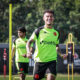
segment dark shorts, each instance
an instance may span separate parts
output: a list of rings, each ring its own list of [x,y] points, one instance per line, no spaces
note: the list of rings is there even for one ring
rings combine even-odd
[[[27,74],[28,73],[28,69],[29,63],[25,63],[20,62],[16,63],[17,69],[19,74],[22,73]]]
[[[44,62],[46,63],[40,62],[36,62],[34,68],[34,80],[39,80],[43,78],[44,78],[45,74],[54,74],[52,75],[56,76],[56,61],[51,61],[49,62]]]

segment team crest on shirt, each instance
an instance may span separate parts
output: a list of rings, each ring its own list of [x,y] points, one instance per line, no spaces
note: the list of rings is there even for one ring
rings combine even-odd
[[[55,32],[52,33],[54,34],[52,35],[57,36],[57,33]]]

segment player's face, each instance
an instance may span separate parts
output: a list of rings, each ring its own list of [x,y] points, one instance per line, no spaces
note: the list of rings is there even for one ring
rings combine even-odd
[[[53,14],[51,13],[45,13],[43,17],[43,19],[46,25],[52,25],[54,20]]]
[[[18,31],[18,37],[19,37],[23,38],[25,35],[26,34],[20,31]]]

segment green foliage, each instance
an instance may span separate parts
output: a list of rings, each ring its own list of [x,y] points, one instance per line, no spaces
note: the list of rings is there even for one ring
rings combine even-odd
[[[0,42],[5,42],[5,41],[8,37],[8,30],[9,32],[8,28],[8,24],[9,26],[8,21],[9,17],[8,14],[9,16],[8,11],[8,7],[9,9],[8,5],[8,1],[6,0],[7,1],[3,0],[0,0]]]
[[[25,26],[27,30],[27,37],[29,38],[32,33],[34,30],[34,29],[39,27],[43,25],[44,24],[43,20],[42,16],[43,18],[43,13],[45,9],[50,9],[54,10],[55,14],[54,16],[55,18],[55,23],[54,21],[55,28],[59,30],[61,34],[60,39],[60,43],[64,43],[67,38],[68,34],[71,32],[73,33],[74,37],[75,37],[77,42],[79,41],[80,43],[80,37],[79,39],[80,33],[80,0],[25,0],[25,2],[20,4],[21,3],[15,4],[13,4],[12,15],[13,19],[11,20],[13,21],[12,26],[13,24],[12,34],[17,36],[17,28],[21,26]],[[9,33],[9,4],[8,0],[4,1],[6,0],[0,0],[0,36],[1,34],[0,38],[0,42],[8,42],[9,35],[8,31]]]

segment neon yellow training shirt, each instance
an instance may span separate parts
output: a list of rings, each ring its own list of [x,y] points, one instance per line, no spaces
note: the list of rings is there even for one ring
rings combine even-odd
[[[26,62],[24,63],[29,62],[29,59],[28,58],[24,58],[22,55],[27,53],[26,48],[26,44],[28,39],[26,37],[24,38],[20,38],[16,39],[15,44],[14,42],[13,47],[15,47],[16,48],[15,59],[16,62]]]
[[[59,44],[59,39],[58,41],[59,33],[54,29],[44,28],[40,30],[38,38],[37,37],[34,31],[32,35],[31,35],[30,39],[32,39],[36,41],[36,48],[34,54],[34,58],[35,62],[46,62],[54,60],[57,60],[57,56],[56,45]]]

